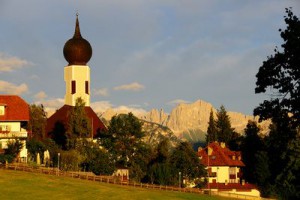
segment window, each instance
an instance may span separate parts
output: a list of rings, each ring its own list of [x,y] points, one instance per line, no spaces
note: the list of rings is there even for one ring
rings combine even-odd
[[[71,85],[71,94],[75,94],[76,92],[76,81],[74,80],[72,80]]]
[[[89,94],[89,82],[87,81],[85,81],[85,93],[88,94]]]

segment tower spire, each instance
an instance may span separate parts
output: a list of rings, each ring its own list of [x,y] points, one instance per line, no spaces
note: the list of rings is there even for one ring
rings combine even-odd
[[[78,18],[79,14],[77,10],[76,15],[76,21],[75,30],[73,38],[79,39],[77,38],[82,38],[80,31],[79,21]]]

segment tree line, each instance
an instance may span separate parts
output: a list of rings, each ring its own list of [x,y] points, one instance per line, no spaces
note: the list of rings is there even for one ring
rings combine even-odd
[[[89,120],[84,111],[84,103],[81,98],[77,99],[75,107],[70,111],[68,124],[64,134],[52,132],[51,137],[46,137],[45,129],[42,129],[47,120],[43,106],[31,105],[30,108],[31,120],[29,124],[32,133],[32,137],[27,142],[27,148],[34,161],[38,152],[41,156],[45,150],[50,150],[50,161],[47,165],[55,167],[58,165],[58,153],[60,153],[60,168],[63,170],[74,170],[91,171],[98,175],[112,175],[116,168],[125,168],[129,170],[130,179],[139,182],[143,182],[164,185],[181,185],[183,180],[193,180],[206,174],[204,169],[190,143],[181,141],[171,142],[169,137],[162,136],[153,144],[147,143],[144,139],[146,135],[143,129],[143,122],[131,113],[127,114],[120,114],[112,117],[108,124],[107,130],[99,132],[93,142],[89,136],[90,131]],[[201,181],[198,181],[198,186],[201,186]]]

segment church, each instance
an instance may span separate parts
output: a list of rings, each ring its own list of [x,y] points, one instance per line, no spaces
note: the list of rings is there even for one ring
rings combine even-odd
[[[64,99],[65,101],[64,105],[59,109],[51,116],[47,119],[46,133],[50,138],[53,131],[60,132],[59,134],[64,134],[67,128],[68,119],[68,115],[73,108],[74,108],[76,103],[76,99],[81,98],[85,103],[85,110],[86,114],[90,121],[92,130],[91,134],[91,138],[92,138],[102,131],[107,129],[94,111],[90,106],[90,68],[87,64],[92,56],[92,48],[89,42],[81,36],[80,28],[79,24],[78,13],[76,17],[75,31],[73,37],[66,42],[63,49],[63,53],[68,65],[64,67],[64,76],[65,86],[66,90]]]

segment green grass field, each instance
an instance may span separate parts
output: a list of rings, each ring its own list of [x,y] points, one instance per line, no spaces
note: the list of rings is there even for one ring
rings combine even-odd
[[[45,200],[76,199],[95,199],[136,200],[142,199],[145,200],[181,200],[204,199],[211,200],[224,199],[224,198],[195,194],[176,192],[163,191],[157,190],[152,190],[122,186],[102,183],[90,181],[74,179],[65,177],[61,177],[17,171],[13,171],[0,169],[0,200],[12,199],[29,199],[34,200],[41,199]]]

